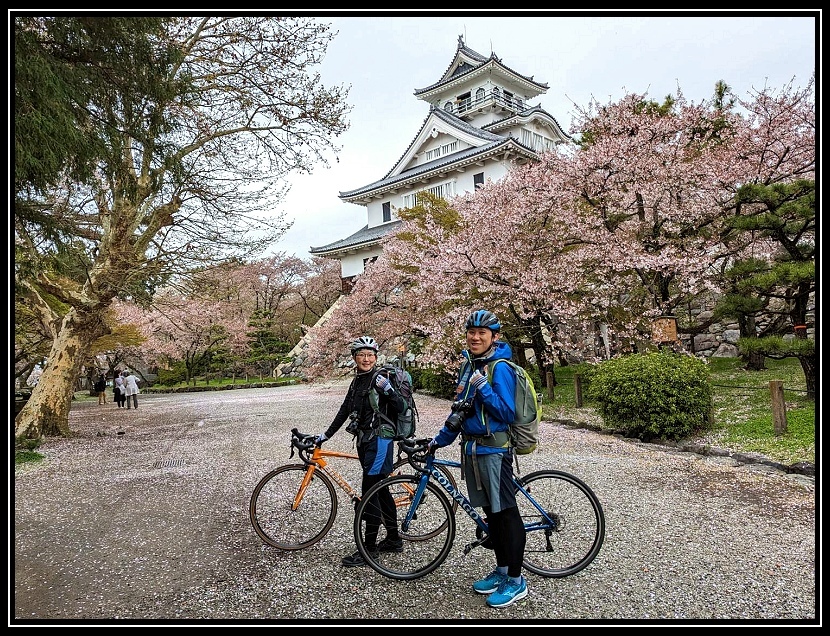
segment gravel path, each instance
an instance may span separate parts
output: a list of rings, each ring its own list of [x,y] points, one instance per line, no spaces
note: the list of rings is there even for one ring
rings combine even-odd
[[[492,610],[469,586],[492,568],[492,552],[480,548],[464,558],[461,546],[474,531],[470,520],[459,517],[459,537],[447,561],[435,573],[413,582],[391,581],[367,568],[341,569],[339,558],[353,550],[350,504],[341,495],[339,516],[330,534],[313,548],[286,554],[261,543],[247,519],[250,492],[265,472],[289,461],[289,432],[292,427],[314,433],[324,430],[343,398],[344,383],[202,393],[140,395],[138,411],[84,401],[74,404],[69,417],[74,439],[52,438],[41,447],[46,462],[14,472],[13,614],[9,625],[78,623],[98,621],[131,623],[225,621],[236,623],[328,621],[353,624],[376,622],[433,624],[488,621],[618,624],[652,621],[681,624],[715,622],[758,624],[777,621],[820,626],[817,598],[815,479],[767,467],[672,450],[551,423],[542,423],[540,451],[521,459],[521,473],[550,466],[576,474],[592,487],[604,505],[607,538],[597,559],[581,573],[564,579],[545,579],[528,573],[529,596],[504,610]],[[433,435],[448,412],[448,402],[419,394],[419,435]],[[339,461],[337,468],[359,486],[358,462]],[[327,445],[350,451],[351,436],[342,430]]]

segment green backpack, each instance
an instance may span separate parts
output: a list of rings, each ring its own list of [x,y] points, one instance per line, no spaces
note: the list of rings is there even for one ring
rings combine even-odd
[[[375,414],[375,430],[379,437],[399,440],[409,438],[415,435],[418,414],[414,399],[411,375],[404,369],[390,365],[383,365],[373,374],[370,385],[369,402]],[[407,408],[402,412],[398,414],[395,422],[379,411],[379,392],[374,388],[377,375],[382,375],[388,379],[394,388],[407,404]]]
[[[514,371],[516,376],[515,403],[515,418],[510,427],[510,442],[518,455],[530,454],[538,447],[538,428],[542,413],[541,408],[533,382],[525,369],[512,361],[501,359],[488,363],[486,367],[488,382],[492,382],[493,367],[498,363],[503,362],[509,365]]]

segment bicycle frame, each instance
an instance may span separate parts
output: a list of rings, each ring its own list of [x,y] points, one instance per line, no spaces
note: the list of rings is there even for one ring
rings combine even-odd
[[[359,500],[359,496],[356,491],[348,481],[338,472],[333,468],[328,466],[327,457],[334,457],[348,459],[359,459],[357,455],[338,451],[328,450],[324,450],[319,447],[315,447],[309,461],[306,461],[307,466],[307,470],[292,504],[292,510],[297,510],[313,477],[315,471],[319,469],[332,479],[353,501]]]
[[[418,504],[423,496],[426,489],[426,485],[430,478],[434,479],[460,507],[476,524],[485,534],[489,532],[488,525],[469,500],[459,489],[449,482],[441,471],[435,466],[443,466],[461,468],[460,462],[435,458],[433,454],[429,453],[426,458],[425,465],[414,498],[401,524],[401,528],[405,533],[417,510]],[[556,521],[551,519],[544,510],[514,476],[512,479],[514,487],[521,492],[539,513],[541,517],[539,521],[525,525],[526,531],[549,529],[556,529]],[[473,543],[466,551],[475,546]],[[478,543],[483,542],[483,537]]]
[[[307,466],[307,470],[292,504],[292,510],[296,511],[299,507],[316,470],[320,470],[328,476],[355,502],[360,501],[360,495],[344,476],[328,465],[327,458],[359,459],[358,455],[349,453],[331,450],[325,450],[320,447],[315,447],[310,458],[304,461]],[[402,498],[395,501],[398,507],[409,502],[409,498]]]

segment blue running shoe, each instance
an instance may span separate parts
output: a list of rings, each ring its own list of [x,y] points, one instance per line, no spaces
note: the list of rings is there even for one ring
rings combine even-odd
[[[473,583],[473,587],[474,591],[480,594],[490,594],[496,591],[502,582],[507,579],[506,574],[502,574],[497,570],[493,570],[488,576]]]
[[[506,607],[527,596],[528,592],[525,578],[523,576],[519,584],[513,583],[508,577],[501,583],[496,591],[491,594],[486,600],[488,606],[496,608]]]

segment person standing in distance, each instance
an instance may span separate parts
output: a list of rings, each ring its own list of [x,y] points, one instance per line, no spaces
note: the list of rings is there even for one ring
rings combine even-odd
[[[127,409],[131,409],[130,404],[132,397],[133,408],[138,409],[137,400],[137,395],[140,393],[137,381],[136,376],[128,371],[124,371],[124,384],[123,393],[126,397],[126,405]]]
[[[118,406],[118,408],[122,408],[125,406],[126,398],[124,392],[125,389],[124,384],[123,374],[119,373],[115,376],[113,384],[114,399]]]
[[[356,435],[356,446],[363,473],[361,485],[363,494],[391,473],[394,459],[394,440],[378,437],[376,416],[369,401],[369,390],[376,387],[379,398],[378,410],[394,421],[398,413],[406,409],[406,403],[385,377],[378,374],[373,382],[378,350],[377,342],[370,336],[361,336],[351,343],[350,348],[355,364],[356,375],[350,384],[343,402],[326,431],[317,436],[316,442],[319,446],[334,435],[348,418],[352,420],[346,430]],[[403,543],[398,533],[395,503],[389,491],[385,490],[379,494],[380,510],[370,511],[367,517],[365,544],[370,551],[403,552]],[[347,567],[362,566],[366,563],[358,550],[342,559],[342,566]],[[382,517],[388,535],[380,543],[376,543]]]
[[[98,378],[94,384],[94,390],[98,396],[98,405],[106,404],[106,389],[107,383],[105,375],[102,373],[100,373]]]
[[[509,344],[500,340],[500,321],[491,311],[481,309],[471,313],[465,324],[467,349],[463,351],[464,360],[460,370],[452,412],[446,422],[430,444],[430,450],[449,445],[461,434],[463,477],[468,485],[468,496],[473,506],[482,508],[489,527],[489,538],[496,557],[496,567],[489,575],[473,583],[473,590],[480,594],[487,594],[486,605],[497,608],[508,606],[528,595],[527,580],[521,575],[526,541],[526,533],[511,483],[513,472],[513,453],[509,440],[509,425],[514,421],[516,377],[509,365],[494,365],[491,381],[487,380],[485,367],[492,360],[513,358]],[[484,423],[489,423],[490,436]]]

